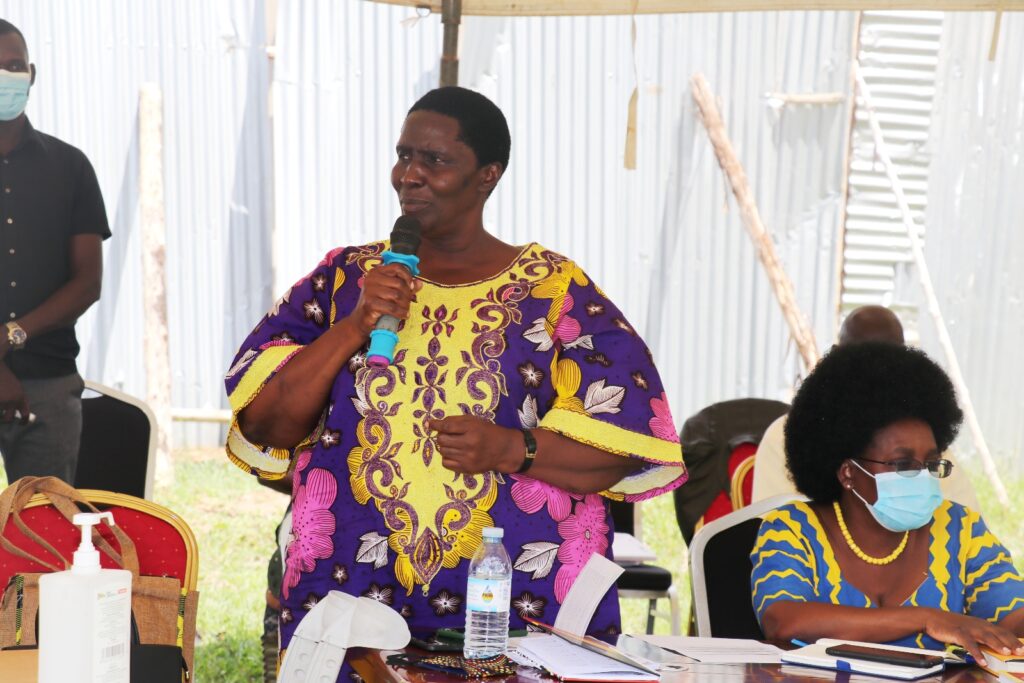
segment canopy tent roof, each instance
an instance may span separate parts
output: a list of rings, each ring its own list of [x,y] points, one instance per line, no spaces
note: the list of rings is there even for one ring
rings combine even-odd
[[[466,16],[472,15],[491,16],[590,15],[643,14],[703,12],[806,10],[897,10],[901,9],[953,11],[1008,10],[1024,10],[1024,0],[462,0],[461,15]],[[375,0],[379,2],[427,9],[441,13],[443,0]]]

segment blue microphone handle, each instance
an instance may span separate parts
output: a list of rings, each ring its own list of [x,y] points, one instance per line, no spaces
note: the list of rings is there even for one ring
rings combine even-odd
[[[383,314],[376,324],[374,329],[370,334],[370,344],[367,354],[367,363],[373,367],[387,367],[393,362],[395,349],[398,339],[397,332],[400,322],[396,317]],[[399,263],[407,268],[414,277],[419,275],[418,263],[420,259],[414,254],[404,254],[387,250],[382,254],[383,264]]]

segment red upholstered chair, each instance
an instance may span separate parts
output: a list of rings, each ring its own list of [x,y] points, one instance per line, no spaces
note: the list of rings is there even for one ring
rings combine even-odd
[[[704,525],[750,504],[752,500],[752,492],[754,459],[759,443],[746,441],[734,447],[729,454],[727,470],[729,479],[729,491],[719,491],[695,526],[695,531],[700,529]]]
[[[746,398],[715,403],[689,418],[684,424],[680,436],[689,479],[685,485],[673,491],[677,520],[684,540],[689,544],[696,529],[708,522],[748,505],[751,499],[754,455],[766,429],[776,419],[788,411],[788,404],[766,399]]]
[[[132,496],[96,490],[83,489],[78,492],[99,509],[111,511],[117,524],[135,543],[141,575],[174,577],[180,582],[183,596],[196,591],[198,571],[198,550],[194,534],[186,522],[170,510],[152,502]],[[21,512],[21,519],[28,527],[49,542],[62,556],[70,559],[80,543],[82,533],[56,509],[44,495],[35,494]],[[6,586],[14,574],[47,572],[51,569],[0,548],[0,592]],[[50,556],[31,541],[11,521],[4,532],[5,539],[36,556],[59,566],[63,564],[60,559]],[[179,623],[178,639],[190,669],[192,671],[195,622]],[[118,543],[108,529],[102,525],[96,529],[117,550]],[[116,568],[112,560],[100,552],[101,567]]]

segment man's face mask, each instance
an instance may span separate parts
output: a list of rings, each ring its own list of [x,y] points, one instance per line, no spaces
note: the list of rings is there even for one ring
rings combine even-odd
[[[887,472],[873,475],[857,462],[851,459],[852,463],[876,481],[877,499],[874,504],[869,504],[856,490],[852,491],[864,504],[877,522],[886,529],[895,532],[902,532],[920,528],[929,522],[943,499],[940,489],[939,480],[926,469],[920,469],[914,476],[908,476],[895,472]]]
[[[0,68],[0,121],[10,121],[18,117],[25,109],[31,84],[31,71],[13,72]]]

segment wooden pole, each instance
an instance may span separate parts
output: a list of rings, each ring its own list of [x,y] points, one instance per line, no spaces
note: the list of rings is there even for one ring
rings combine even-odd
[[[459,28],[462,12],[462,0],[443,0],[442,6],[443,46],[441,61],[440,86],[458,86],[459,59],[458,54]]]
[[[166,291],[166,234],[164,196],[162,91],[154,84],[144,84],[140,91],[139,116],[139,164],[142,247],[144,333],[143,337],[144,365],[146,376],[146,400],[156,416],[157,427],[156,460],[156,476],[159,484],[173,483],[174,475],[171,454],[171,374],[169,356]]]
[[[691,79],[693,96],[697,104],[704,124],[721,167],[724,171],[741,210],[743,221],[765,268],[777,300],[790,329],[790,333],[799,350],[805,366],[809,372],[820,359],[812,331],[797,303],[793,287],[777,255],[770,235],[761,219],[744,171],[733,149],[715,102],[715,97],[703,75],[699,73]]]
[[[988,57],[989,62],[995,61],[998,45],[1003,9],[996,10],[993,30]]]
[[[967,385],[962,374],[953,344],[944,321],[921,244],[918,227],[913,217],[903,190],[902,182],[890,157],[872,102],[870,91],[859,69],[859,63],[854,59],[854,67],[858,87],[874,138],[876,156],[883,163],[902,215],[902,220],[910,242],[913,256],[929,312],[937,329],[939,342],[944,352],[949,368],[949,374],[964,409],[965,418],[981,458],[983,468],[990,481],[1001,504],[1008,507],[1010,502],[980,427]]]

